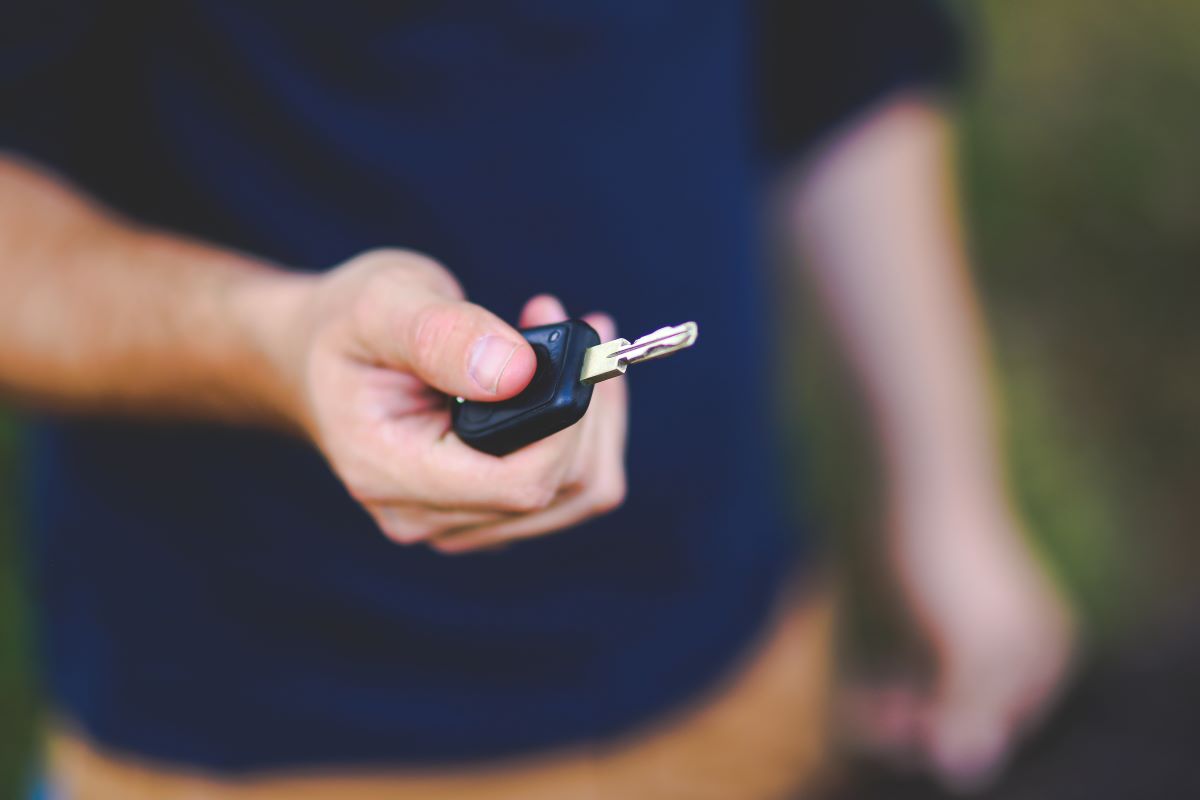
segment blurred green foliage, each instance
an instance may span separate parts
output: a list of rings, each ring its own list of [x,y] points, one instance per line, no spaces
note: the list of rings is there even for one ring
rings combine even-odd
[[[1163,0],[1130,6],[1077,0],[950,0],[973,35],[972,70],[959,105],[960,160],[973,255],[997,354],[999,396],[1014,495],[1027,517],[1035,544],[1074,596],[1094,644],[1114,646],[1133,625],[1194,599],[1200,541],[1190,530],[1200,504],[1193,487],[1200,448],[1200,271],[1200,5],[1190,0]],[[866,662],[910,648],[902,621],[891,617],[890,586],[879,561],[877,493],[872,459],[861,432],[865,424],[820,323],[807,322],[805,365],[797,390],[804,412],[800,434],[810,449],[811,499],[831,531],[856,591],[851,606],[854,645]]]
[[[1014,488],[1042,550],[1079,601],[1095,637],[1108,638],[1137,617],[1193,594],[1200,541],[1189,528],[1200,504],[1194,486],[1200,446],[1200,89],[1200,5],[1192,0],[1165,0],[1125,5],[1087,0],[953,0],[976,30],[976,74],[963,97],[961,122],[964,183],[979,275],[995,337]],[[872,474],[857,413],[821,334],[812,331],[799,395],[807,413],[811,494],[831,528],[852,532],[840,542],[865,584],[880,581],[873,544]],[[29,640],[14,537],[14,427],[0,419],[0,797],[17,797],[31,766],[35,696],[27,646]],[[864,613],[871,642],[896,642]]]
[[[1193,593],[1200,543],[1191,529],[1198,512],[1194,486],[1200,441],[1200,340],[1196,311],[1200,295],[1200,46],[1200,6],[1191,0],[1164,0],[1135,4],[1058,0],[1053,3],[990,0],[977,5],[983,37],[979,77],[965,104],[962,129],[966,185],[980,274],[1004,367],[1016,483],[1040,534],[1100,625],[1116,625]]]

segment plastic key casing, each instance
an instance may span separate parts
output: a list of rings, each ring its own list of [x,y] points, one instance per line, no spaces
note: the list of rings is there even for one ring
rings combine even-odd
[[[582,418],[590,402],[594,387],[580,381],[585,350],[600,343],[600,337],[592,327],[579,319],[521,330],[537,356],[537,371],[528,386],[515,397],[495,403],[457,400],[451,406],[453,430],[464,442],[481,451],[498,456],[508,454],[570,426]]]

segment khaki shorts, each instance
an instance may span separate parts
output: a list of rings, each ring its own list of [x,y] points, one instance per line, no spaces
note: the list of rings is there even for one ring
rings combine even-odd
[[[101,750],[59,724],[49,738],[50,786],[65,800],[261,800],[272,797],[299,800],[383,799],[394,800],[562,800],[612,798],[628,800],[677,798],[691,800],[752,800],[794,797],[814,782],[825,760],[825,726],[832,651],[832,593],[809,589],[800,597],[788,598],[751,657],[723,683],[690,707],[613,741],[487,766],[392,773],[288,773],[233,779],[154,764]]]

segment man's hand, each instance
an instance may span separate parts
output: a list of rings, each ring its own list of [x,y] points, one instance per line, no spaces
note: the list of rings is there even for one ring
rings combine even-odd
[[[1050,708],[1070,666],[1074,644],[1074,622],[1069,607],[1028,550],[1023,529],[1011,509],[1001,502],[974,499],[950,483],[938,497],[915,498],[893,503],[889,551],[911,614],[934,650],[934,672],[931,685],[905,684],[852,688],[847,709],[849,725],[858,743],[885,757],[905,763],[926,763],[952,788],[969,791],[985,784],[1001,770],[1016,741]]]
[[[427,541],[443,552],[458,553],[569,527],[620,505],[624,492],[625,394],[619,379],[598,387],[582,422],[501,459],[463,445],[451,431],[446,395],[494,402],[520,393],[535,373],[535,355],[520,333],[484,309],[468,303],[451,273],[424,256],[402,251],[368,252],[322,276],[289,272],[234,252],[136,225],[33,166],[0,154],[0,394],[31,406],[71,413],[207,420],[290,428],[310,438],[387,535],[401,543]],[[521,323],[533,326],[566,318],[555,299],[538,296],[527,305]],[[597,314],[587,318],[605,340],[615,337],[612,320]]]
[[[910,606],[933,645],[937,661],[934,690],[918,707],[916,739],[939,775],[952,787],[970,789],[985,783],[1001,770],[1012,747],[1046,713],[1065,679],[1073,653],[1075,624],[1070,609],[1029,551],[1022,527],[1006,507],[959,509],[944,499],[938,506],[894,522],[910,529],[895,538],[904,543],[894,552],[898,575],[909,596]]]
[[[405,544],[427,542],[443,553],[462,553],[566,528],[618,507],[624,496],[625,395],[621,380],[599,387],[582,422],[502,459],[473,450],[452,433],[446,395],[493,402],[516,395],[530,382],[536,367],[535,354],[520,334],[487,310],[467,302],[456,280],[440,265],[415,253],[383,250],[363,254],[313,282],[278,346],[280,371],[294,389],[293,419],[323,452],[353,497],[363,505],[390,538]],[[527,304],[520,323],[525,327],[563,320],[567,316],[556,299],[540,295]],[[594,314],[587,319],[606,340],[615,336],[612,321]]]

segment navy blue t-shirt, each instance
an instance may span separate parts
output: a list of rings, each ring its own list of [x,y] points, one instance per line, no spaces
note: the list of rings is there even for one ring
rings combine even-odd
[[[107,747],[223,770],[317,763],[396,764],[497,756],[618,733],[693,697],[730,667],[765,619],[800,539],[783,501],[770,414],[755,198],[771,159],[799,153],[833,123],[896,86],[939,78],[954,49],[944,19],[923,0],[761,4],[696,0],[532,0],[299,3],[282,0],[196,0],[154,4],[46,0],[9,9],[0,39],[0,145],[36,158],[133,218],[254,253],[295,269],[326,269],[370,247],[399,246],[432,254],[457,275],[473,300],[510,319],[535,292],[557,293],[573,312],[607,309],[630,335],[693,318],[703,332],[695,355],[668,359],[632,378],[628,501],[620,511],[582,526],[491,554],[452,558],[386,540],[309,445],[269,433],[231,427],[76,418],[43,420],[34,431],[31,527],[49,692],[55,705]]]

